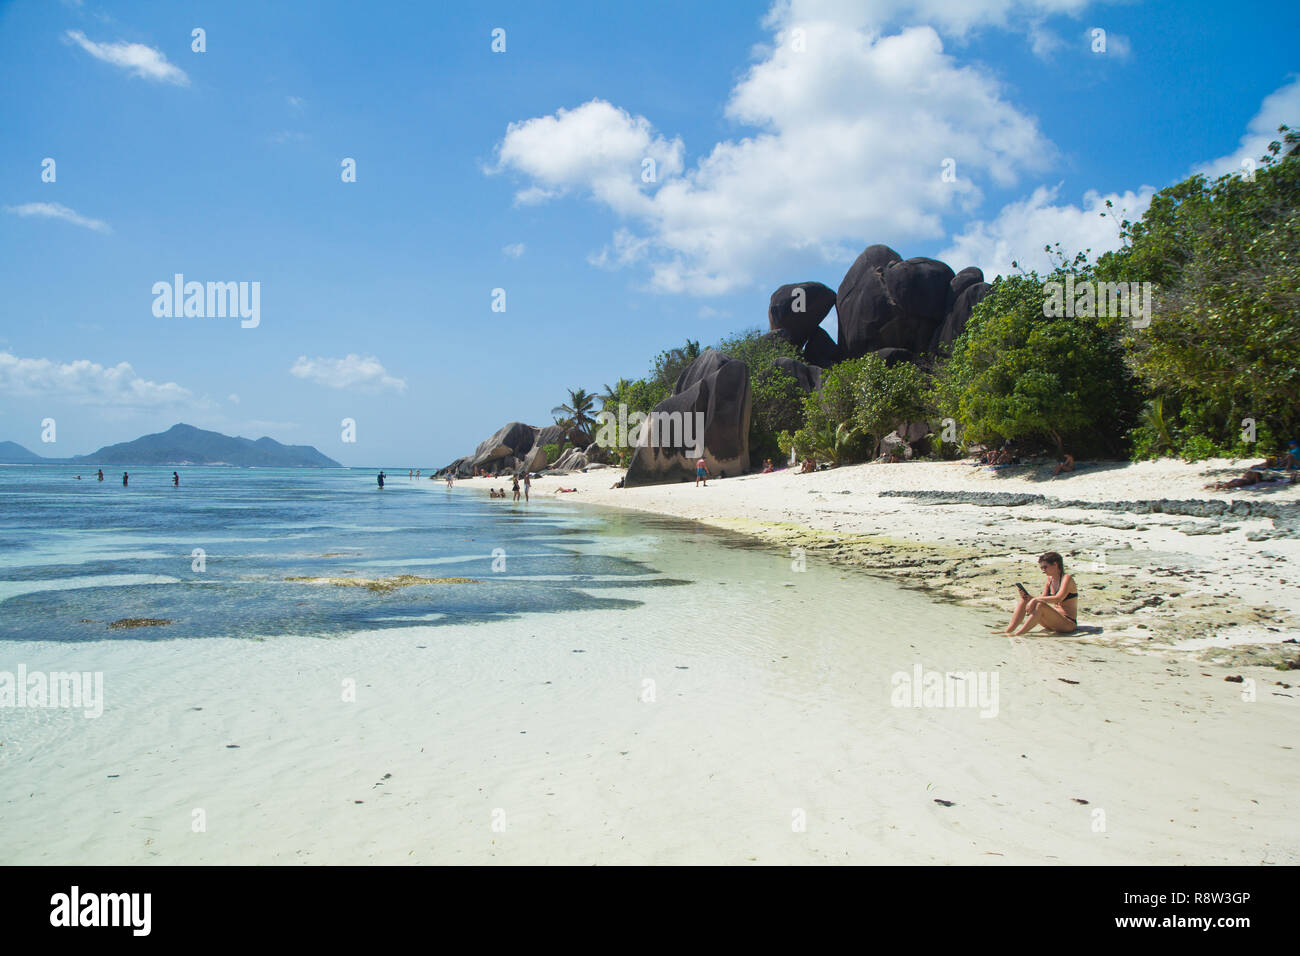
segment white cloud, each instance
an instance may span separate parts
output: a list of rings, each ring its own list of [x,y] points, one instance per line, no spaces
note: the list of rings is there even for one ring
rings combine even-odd
[[[505,245],[502,249],[503,254],[511,258],[519,258],[524,254],[526,246],[523,242]]]
[[[302,108],[304,101],[301,97],[291,95],[287,97],[287,102],[290,107],[296,110]]]
[[[130,74],[151,80],[183,86],[189,86],[189,76],[181,69],[170,63],[162,52],[144,44],[123,42],[101,43],[90,40],[81,31],[67,30],[66,36],[95,58],[127,70]]]
[[[104,221],[82,216],[74,210],[59,203],[34,202],[15,206],[6,206],[5,211],[18,216],[58,219],[105,234],[111,233],[111,227]]]
[[[379,360],[373,356],[361,356],[351,353],[341,359],[321,357],[311,359],[301,355],[289,371],[296,377],[329,387],[342,389],[355,388],[365,391],[378,391],[388,389],[404,391],[407,386],[404,380],[389,375]]]
[[[1246,132],[1240,139],[1236,150],[1228,155],[1200,164],[1191,171],[1212,178],[1231,172],[1242,172],[1245,160],[1251,160],[1256,164],[1266,154],[1268,143],[1282,138],[1276,131],[1279,126],[1285,124],[1294,128],[1300,128],[1300,76],[1296,76],[1288,83],[1267,96],[1262,102],[1259,110],[1249,123]]]
[[[201,407],[210,403],[195,401],[192,392],[173,382],[161,384],[141,378],[126,361],[109,368],[87,360],[59,363],[46,359],[20,358],[7,351],[0,352],[0,392],[19,397],[37,397],[117,408],[154,408],[178,405]]]
[[[773,7],[765,22],[798,24],[806,20],[834,20],[851,29],[882,29],[889,26],[904,26],[922,23],[932,25],[940,32],[957,37],[963,37],[981,28],[1018,29],[1021,25],[1053,15],[1077,15],[1091,4],[1092,0],[780,0]]]
[[[684,147],[680,139],[668,140],[653,134],[649,120],[633,116],[603,100],[592,100],[572,110],[560,108],[555,114],[510,124],[497,152],[497,162],[490,172],[510,168],[532,179],[533,185],[516,193],[516,202],[532,205],[573,191],[584,191],[624,215],[649,209],[648,188],[681,172]],[[643,172],[653,176],[654,183],[643,182]]]
[[[1039,187],[1027,198],[1007,204],[991,222],[978,221],[969,224],[938,257],[959,268],[971,263],[982,268],[989,279],[998,274],[1011,274],[1013,258],[1026,270],[1044,271],[1052,266],[1043,246],[1059,243],[1067,256],[1089,249],[1093,263],[1102,253],[1119,247],[1118,223],[1125,219],[1137,221],[1146,210],[1155,191],[1151,186],[1103,196],[1093,189],[1084,194],[1082,206],[1053,204],[1061,187]],[[1277,126],[1294,124],[1300,116],[1300,75],[1266,97],[1232,154],[1197,165],[1191,172],[1213,177],[1230,172],[1240,172],[1243,159],[1263,157],[1268,143],[1278,138]],[[1104,204],[1109,198],[1114,208],[1107,210]]]
[[[527,180],[515,201],[535,202],[575,192],[592,197],[625,222],[608,246],[588,258],[603,268],[635,264],[648,271],[654,291],[708,295],[726,293],[770,277],[795,254],[812,254],[831,264],[850,261],[865,241],[886,237],[893,243],[943,235],[943,215],[975,208],[982,197],[979,181],[1012,186],[1024,170],[1044,169],[1054,152],[1032,119],[1007,102],[997,82],[981,70],[957,65],[931,27],[913,27],[888,37],[862,27],[857,3],[796,3],[800,13],[816,12],[798,21],[802,51],[796,48],[790,4],[777,5],[769,19],[775,39],[732,90],[726,117],[757,132],[715,144],[689,170],[683,166],[684,144],[655,132],[649,120],[600,100],[508,126],[493,171],[510,170]],[[947,157],[956,160],[957,183],[941,181],[941,165]],[[656,159],[656,182],[642,182],[642,159]]]
[[[1093,189],[1084,194],[1082,205],[1053,205],[1061,186],[1053,187],[1039,186],[1028,198],[1007,204],[992,222],[979,221],[970,224],[938,257],[958,270],[970,264],[980,267],[990,282],[995,275],[1013,275],[1012,259],[1024,270],[1049,271],[1053,265],[1044,247],[1059,244],[1067,259],[1086,249],[1093,263],[1102,253],[1120,247],[1119,224],[1123,219],[1138,220],[1145,211],[1155,190],[1145,185],[1139,191],[1102,195]],[[1105,207],[1107,199],[1113,203],[1112,210]]]
[[[236,405],[240,403],[240,398],[238,394],[233,393],[228,396],[228,401]]]

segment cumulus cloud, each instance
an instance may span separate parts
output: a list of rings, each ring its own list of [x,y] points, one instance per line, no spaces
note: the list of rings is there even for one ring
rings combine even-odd
[[[65,36],[95,58],[126,70],[132,75],[155,81],[184,86],[190,85],[188,75],[180,68],[170,63],[161,51],[143,44],[122,42],[100,43],[90,40],[79,30],[68,30]]]
[[[595,266],[637,266],[647,271],[651,290],[712,296],[744,287],[800,253],[831,262],[848,262],[868,237],[888,236],[892,242],[943,236],[943,215],[974,210],[982,197],[981,182],[1012,186],[1024,171],[1043,169],[1055,153],[1032,119],[1007,101],[997,81],[977,68],[959,66],[945,51],[937,30],[923,25],[885,36],[865,26],[856,2],[779,4],[768,19],[774,38],[732,90],[725,115],[754,134],[716,143],[687,170],[682,141],[656,132],[647,117],[631,115],[602,99],[509,126],[498,148],[494,171],[508,170],[525,180],[516,202],[540,202],[573,192],[591,197],[624,221],[604,248],[588,257]],[[956,182],[942,180],[943,163],[955,161]],[[644,182],[645,159],[654,159],[654,182]]]
[[[503,254],[511,258],[519,258],[525,253],[525,244],[521,242],[506,245],[502,249]]]
[[[1300,75],[1264,98],[1258,111],[1248,124],[1246,133],[1240,138],[1237,148],[1231,154],[1200,164],[1191,171],[1212,178],[1228,173],[1243,171],[1243,163],[1250,161],[1256,164],[1267,152],[1269,142],[1282,139],[1277,132],[1278,127],[1284,124],[1294,128],[1300,127]]]
[[[560,108],[555,114],[510,124],[497,152],[497,162],[491,172],[510,168],[531,179],[532,185],[515,193],[517,204],[535,204],[573,191],[584,192],[625,215],[649,210],[648,187],[662,179],[682,172],[684,147],[681,139],[667,140],[653,133],[650,122],[601,100],[593,100],[571,110]]]
[[[62,364],[45,358],[21,358],[4,350],[0,355],[0,392],[19,397],[40,397],[113,408],[135,408],[146,409],[180,405],[200,408],[211,403],[195,402],[193,393],[174,382],[160,384],[140,377],[129,363],[123,362],[109,368],[85,359]]]
[[[1094,263],[1099,255],[1120,246],[1119,223],[1122,219],[1136,220],[1145,212],[1155,191],[1153,187],[1143,186],[1137,191],[1104,195],[1093,189],[1085,193],[1081,205],[1054,205],[1060,189],[1060,184],[1054,187],[1039,186],[1028,198],[1007,204],[991,222],[979,221],[970,224],[938,257],[959,269],[972,264],[980,267],[990,282],[994,276],[1014,274],[1013,259],[1025,270],[1050,271],[1051,261],[1044,247],[1058,244],[1069,259],[1078,252],[1090,250],[1089,257]],[[1112,209],[1105,207],[1106,200],[1111,200]]]
[[[341,359],[322,357],[310,358],[301,355],[290,369],[291,374],[299,378],[332,388],[345,389],[355,388],[364,391],[378,391],[387,390],[404,391],[408,385],[404,380],[389,375],[380,361],[374,356],[361,356],[351,353]]]
[[[6,206],[5,211],[18,216],[59,219],[95,231],[107,234],[112,231],[109,225],[104,221],[83,216],[72,209],[59,203],[45,202],[34,202],[15,206]]]
[[[1076,16],[1091,4],[1091,0],[778,0],[769,13],[767,23],[798,23],[805,20],[832,20],[854,29],[882,29],[886,27],[922,23],[933,25],[940,32],[957,37],[964,37],[983,28],[1016,29],[1048,16],[1063,15]]]

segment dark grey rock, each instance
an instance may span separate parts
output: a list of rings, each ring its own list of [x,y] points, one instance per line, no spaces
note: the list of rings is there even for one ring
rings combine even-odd
[[[804,364],[795,359],[783,356],[776,359],[774,364],[792,375],[804,391],[811,392],[820,389],[823,369],[817,366]]]
[[[824,369],[832,366],[842,360],[845,356],[840,348],[825,329],[817,327],[804,345],[802,351],[806,364],[816,366]]]
[[[836,302],[836,293],[823,283],[812,281],[781,285],[772,295],[769,304],[769,328],[774,331],[785,331],[789,336],[789,342],[800,348],[820,325]],[[796,311],[795,307],[800,304],[799,291],[802,291],[802,311]]]
[[[654,412],[685,416],[703,413],[703,456],[713,478],[743,474],[749,467],[749,432],[752,402],[747,365],[713,349],[707,349],[680,374],[672,395],[655,407]],[[658,444],[648,441],[635,448],[625,481],[625,487],[694,479],[695,459],[690,453],[696,449],[682,447],[677,435],[667,442],[662,435]]]

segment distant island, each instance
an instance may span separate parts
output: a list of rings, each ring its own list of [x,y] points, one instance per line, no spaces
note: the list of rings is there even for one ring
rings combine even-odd
[[[49,458],[38,455],[11,441],[0,442],[0,464],[103,465],[167,465],[172,466],[221,465],[241,467],[342,467],[340,463],[324,455],[312,446],[282,444],[268,437],[255,440],[229,436],[179,423],[164,432],[147,435],[132,441],[105,446],[91,454],[66,458]]]

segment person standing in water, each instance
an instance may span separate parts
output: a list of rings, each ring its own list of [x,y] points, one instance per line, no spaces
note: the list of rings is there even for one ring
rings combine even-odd
[[[378,488],[381,490],[384,488],[385,476],[382,470],[377,477]]]
[[[128,486],[129,476],[127,472],[124,472],[123,475],[122,483],[124,487]]]
[[[520,498],[520,485],[518,476],[517,474],[512,477],[513,500],[517,502]]]
[[[523,486],[524,496],[526,504],[530,499],[531,479],[530,475],[526,473],[524,477]]]
[[[100,482],[104,481],[104,475],[102,469],[99,469],[97,473],[97,478]]]
[[[178,488],[179,484],[179,477],[178,472],[174,471],[173,474],[173,486]]]

